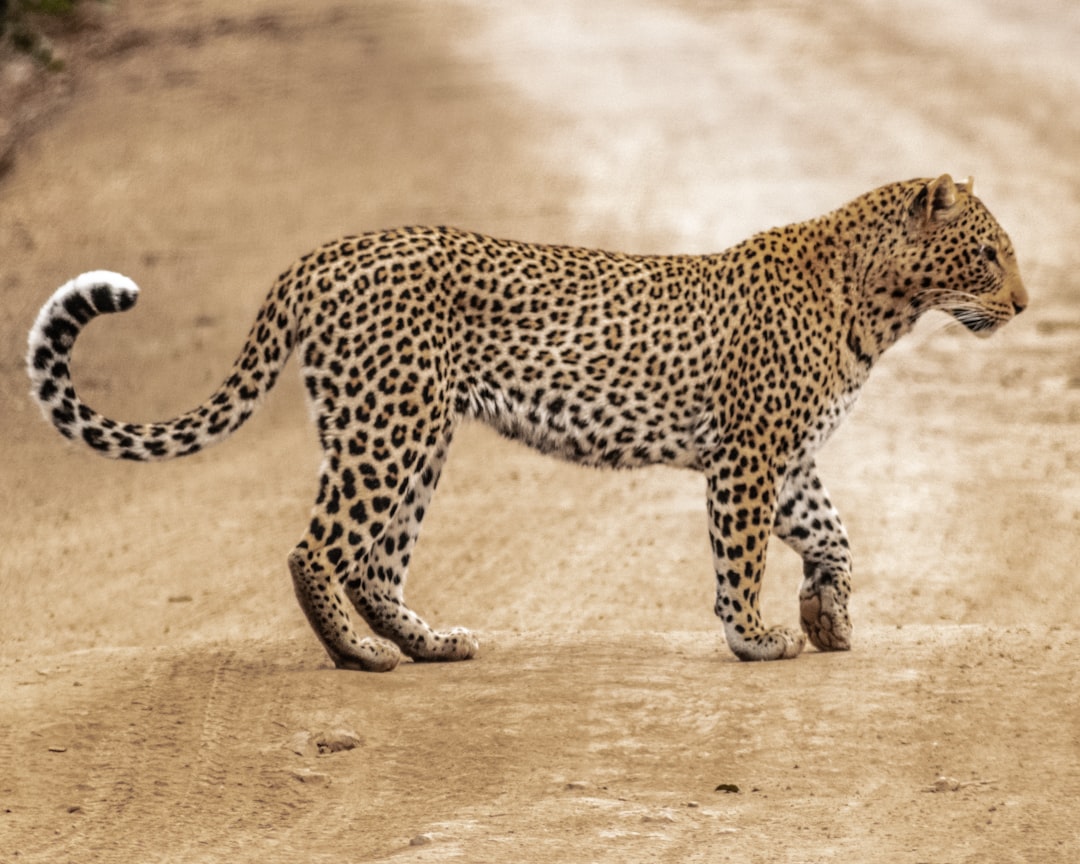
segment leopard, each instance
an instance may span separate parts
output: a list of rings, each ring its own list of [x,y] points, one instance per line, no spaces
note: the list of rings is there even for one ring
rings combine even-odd
[[[966,181],[944,175],[885,184],[822,216],[766,230],[717,254],[641,255],[501,239],[448,227],[409,227],[344,236],[301,257],[275,280],[229,373],[205,403],[172,419],[150,423],[120,422],[102,415],[78,398],[70,372],[72,347],[82,328],[99,315],[132,309],[140,290],[130,278],[108,271],[89,271],[61,286],[43,306],[30,332],[27,361],[33,397],[58,432],[104,457],[150,462],[195,454],[231,435],[253,415],[294,353],[322,448],[317,493],[305,533],[287,559],[298,604],[335,667],[386,672],[402,661],[458,661],[477,656],[480,640],[466,628],[434,629],[404,601],[411,554],[456,433],[464,420],[478,421],[539,451],[584,466],[618,469],[665,465],[702,474],[715,590],[715,609],[730,651],[742,661],[796,658],[808,641],[821,652],[851,648],[852,553],[847,531],[818,473],[815,453],[848,414],[879,357],[934,309],[980,337],[989,336],[1026,308],[1028,300],[1011,240]],[[760,598],[769,540],[773,535],[796,552],[802,561],[798,627],[763,623]],[[358,630],[353,611],[368,624],[370,635]]]

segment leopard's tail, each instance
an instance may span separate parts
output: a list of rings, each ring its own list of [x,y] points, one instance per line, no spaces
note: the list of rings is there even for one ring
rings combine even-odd
[[[27,365],[32,384],[32,394],[46,418],[66,437],[81,441],[103,456],[141,461],[161,461],[195,453],[230,436],[248,419],[275,382],[290,353],[295,337],[295,320],[270,300],[263,307],[230,374],[210,398],[197,408],[164,422],[144,424],[122,423],[105,417],[81,401],[74,388],[70,372],[71,353],[76,338],[86,324],[100,314],[126,311],[135,305],[139,289],[132,280],[110,271],[95,271],[82,274],[59,288],[42,308],[30,332]]]

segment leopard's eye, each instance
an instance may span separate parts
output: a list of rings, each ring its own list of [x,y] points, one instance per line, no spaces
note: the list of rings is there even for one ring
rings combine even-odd
[[[988,261],[992,263],[996,262],[998,259],[997,249],[992,246],[985,245],[980,247],[980,254]]]

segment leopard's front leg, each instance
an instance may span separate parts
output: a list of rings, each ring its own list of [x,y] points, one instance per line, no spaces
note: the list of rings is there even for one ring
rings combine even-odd
[[[765,627],[760,612],[760,593],[768,543],[776,512],[777,476],[771,466],[762,465],[758,456],[735,455],[733,450],[728,458],[722,458],[707,471],[709,527],[717,585],[715,612],[722,620],[728,645],[740,660],[770,660],[792,658],[802,652],[806,638],[793,628],[782,626]]]
[[[851,625],[847,607],[851,589],[852,558],[845,528],[824,487],[817,475],[816,466],[812,460],[789,471],[781,491],[774,529],[775,534],[803,558],[804,579],[799,593],[801,625],[811,642],[821,651],[849,650],[851,637]]]

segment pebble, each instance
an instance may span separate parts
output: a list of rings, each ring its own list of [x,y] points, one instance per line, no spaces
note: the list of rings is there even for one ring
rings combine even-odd
[[[363,740],[358,734],[351,730],[339,728],[321,733],[314,737],[314,742],[320,754],[334,753],[353,749],[363,744]]]
[[[299,731],[293,734],[282,746],[300,756],[308,757],[318,755],[326,755],[350,750],[363,745],[363,739],[353,731],[346,729],[336,729],[315,734],[306,730]]]
[[[331,780],[329,775],[321,772],[313,771],[309,769],[295,769],[290,772],[292,777],[303,783],[311,785],[324,786],[330,785]]]

